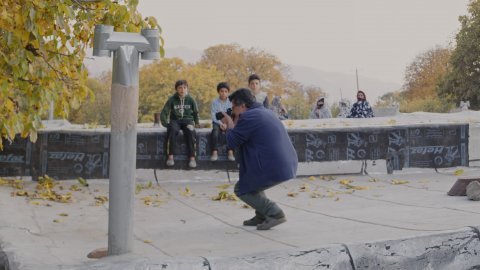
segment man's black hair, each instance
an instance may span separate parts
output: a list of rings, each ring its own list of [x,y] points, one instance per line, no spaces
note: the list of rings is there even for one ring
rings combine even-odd
[[[234,92],[228,97],[231,102],[234,103],[231,105],[239,106],[243,104],[248,108],[250,108],[256,100],[255,97],[249,89],[244,88],[240,88]]]
[[[186,80],[177,80],[175,84],[175,91],[179,86],[184,85],[188,88],[188,84]]]
[[[249,83],[254,80],[259,80],[259,81],[261,80],[259,76],[257,74],[253,74],[249,76],[248,79],[248,83]]]
[[[229,89],[227,90],[230,91],[230,88],[228,83],[226,82],[220,82],[217,86],[217,92],[221,91],[219,90],[223,88]]]

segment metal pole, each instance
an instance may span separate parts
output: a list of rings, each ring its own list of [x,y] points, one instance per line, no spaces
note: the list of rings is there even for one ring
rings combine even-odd
[[[139,72],[139,54],[146,60],[160,59],[159,46],[159,31],[154,29],[143,29],[141,34],[136,33],[114,32],[112,26],[102,25],[97,25],[95,29],[93,55],[97,56],[110,57],[112,51],[114,55],[112,77],[111,100],[111,125],[109,175],[109,212],[108,235],[108,255],[118,255],[131,252],[133,248],[133,220],[136,161],[137,133],[136,129],[138,114]]]
[[[356,83],[357,91],[361,90],[359,88],[358,70],[356,68]]]
[[[110,149],[110,169],[109,198],[108,255],[117,255],[131,252],[133,249],[133,223],[134,201],[136,158],[137,133],[136,126],[138,114],[138,62],[139,64],[138,52],[134,46],[125,45],[121,47],[114,52],[111,95],[111,126]]]

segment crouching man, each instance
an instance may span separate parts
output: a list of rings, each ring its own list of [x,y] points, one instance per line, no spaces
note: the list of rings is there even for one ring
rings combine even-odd
[[[285,214],[277,204],[266,197],[265,190],[285,181],[295,178],[297,169],[298,160],[296,152],[285,128],[279,119],[272,111],[267,109],[259,103],[255,102],[255,98],[249,89],[240,89],[228,96],[232,104],[232,115],[234,120],[225,113],[222,120],[227,126],[227,142],[229,149],[239,149],[239,180],[235,186],[235,194],[248,205],[255,209],[255,216],[243,222],[244,226],[255,226],[259,230],[267,230],[286,221]]]

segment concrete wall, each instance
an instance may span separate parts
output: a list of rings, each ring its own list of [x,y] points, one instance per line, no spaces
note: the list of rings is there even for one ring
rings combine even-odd
[[[410,125],[328,128],[312,128],[308,129],[290,128],[288,132],[297,152],[299,163],[367,160],[386,160],[389,172],[407,167],[441,168],[445,167],[468,166],[469,158],[469,124],[413,124]],[[91,131],[87,130],[54,130],[40,130],[37,142],[33,143],[27,140],[19,138],[11,145],[5,143],[4,151],[0,153],[0,176],[31,176],[35,178],[46,174],[57,179],[92,178],[109,178],[110,133],[108,129]],[[137,136],[137,168],[149,168],[166,169],[165,162],[166,155],[165,150],[165,129],[140,129]],[[238,164],[227,160],[225,140],[219,150],[219,161],[211,162],[210,157],[211,150],[209,129],[199,129],[196,137],[198,170],[235,170]],[[175,156],[176,164],[172,169],[188,169],[186,151],[183,134],[177,136],[179,154]]]

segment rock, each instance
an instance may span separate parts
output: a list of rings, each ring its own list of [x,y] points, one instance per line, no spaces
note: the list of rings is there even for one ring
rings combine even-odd
[[[480,182],[478,181],[473,181],[467,186],[466,191],[467,196],[470,200],[479,201],[480,199]]]
[[[97,259],[102,258],[107,256],[108,249],[106,248],[99,248],[90,252],[87,256],[88,258],[93,259]]]
[[[447,194],[451,196],[466,196],[466,187],[472,182],[476,181],[480,181],[480,178],[478,177],[474,177],[472,178],[459,178],[454,184],[450,190]]]

